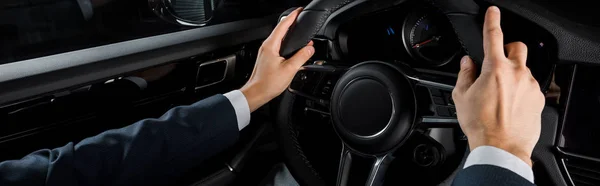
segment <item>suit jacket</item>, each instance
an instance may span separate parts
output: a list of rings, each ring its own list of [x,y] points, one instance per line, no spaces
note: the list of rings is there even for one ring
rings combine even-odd
[[[191,105],[173,108],[158,119],[145,119],[123,128],[106,131],[96,136],[85,139],[76,144],[70,143],[60,148],[40,150],[32,153],[19,160],[13,160],[0,163],[0,185],[58,185],[62,186],[89,185],[167,185],[183,173],[199,163],[232,145],[236,142],[239,134],[235,111],[229,100],[222,95],[216,95]]]
[[[455,178],[452,185],[457,186],[530,186],[534,185],[530,181],[507,169],[500,167],[492,165],[474,165],[462,170],[461,170]]]

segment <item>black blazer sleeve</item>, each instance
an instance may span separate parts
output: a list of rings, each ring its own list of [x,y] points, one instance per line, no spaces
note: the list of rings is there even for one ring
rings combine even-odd
[[[0,163],[0,185],[58,185],[62,186],[89,185],[167,185],[180,174],[235,143],[239,133],[235,111],[228,99],[222,95],[216,95],[191,105],[173,108],[158,119],[146,119],[120,129],[110,130],[93,137],[87,138],[76,144],[70,143],[60,148],[41,150],[32,153],[19,160],[7,161]]]
[[[533,184],[526,179],[515,173],[507,169],[501,167],[490,165],[474,165],[462,170],[461,170],[455,178],[452,185],[455,186],[533,186]]]

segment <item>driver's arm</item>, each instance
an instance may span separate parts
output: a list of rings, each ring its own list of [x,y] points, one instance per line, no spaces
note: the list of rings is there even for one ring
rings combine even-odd
[[[500,25],[500,10],[496,7],[491,7],[487,10],[484,26],[484,45],[485,57],[482,67],[480,76],[476,78],[476,68],[470,57],[464,57],[461,62],[461,68],[456,86],[453,92],[453,98],[455,102],[460,126],[468,138],[469,146],[472,151],[468,157],[464,168],[457,176],[454,181],[454,185],[532,185],[534,181],[531,157],[534,148],[539,138],[541,130],[541,115],[545,102],[539,86],[526,65],[527,53],[527,48],[521,41],[503,45],[503,35]]]
[[[298,70],[315,53],[311,42],[289,59],[278,56],[282,39],[300,11],[299,8],[281,22],[261,46],[254,71],[248,83],[242,88],[223,95],[216,95],[188,106],[175,107],[159,118],[142,120],[124,128],[106,131],[96,136],[85,139],[76,144],[70,143],[60,148],[40,150],[26,156],[22,159],[0,162],[0,185],[59,185],[63,186],[80,185],[168,185],[184,172],[235,143],[239,132],[249,123],[250,113],[280,94],[285,90]]]

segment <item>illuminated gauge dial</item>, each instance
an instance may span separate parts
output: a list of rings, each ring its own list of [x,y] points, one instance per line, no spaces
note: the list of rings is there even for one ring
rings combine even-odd
[[[461,50],[461,46],[453,29],[448,20],[442,15],[430,13],[426,14],[416,12],[407,16],[407,17],[404,23],[403,34],[404,46],[412,58],[428,66],[441,66],[453,60]]]

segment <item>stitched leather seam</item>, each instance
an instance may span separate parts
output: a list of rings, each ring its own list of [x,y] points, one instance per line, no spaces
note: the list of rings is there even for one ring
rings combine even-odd
[[[289,108],[288,119],[288,127],[291,138],[294,144],[294,146],[297,152],[300,156],[304,162],[304,163],[318,179],[322,180],[321,176],[319,174],[314,168],[306,156],[301,147],[297,138],[298,134],[294,128],[293,127],[292,122],[293,124],[292,118],[292,114],[293,108]],[[295,101],[296,97],[294,94],[290,102],[292,103]]]
[[[311,41],[312,39],[318,32],[320,30],[327,19],[331,14],[339,9],[344,6],[355,0],[346,0],[344,1],[343,1],[338,4],[330,9],[326,10],[325,14],[324,14],[319,18],[319,22],[317,22],[316,26],[315,26],[310,38],[306,39],[304,43],[307,43]]]

